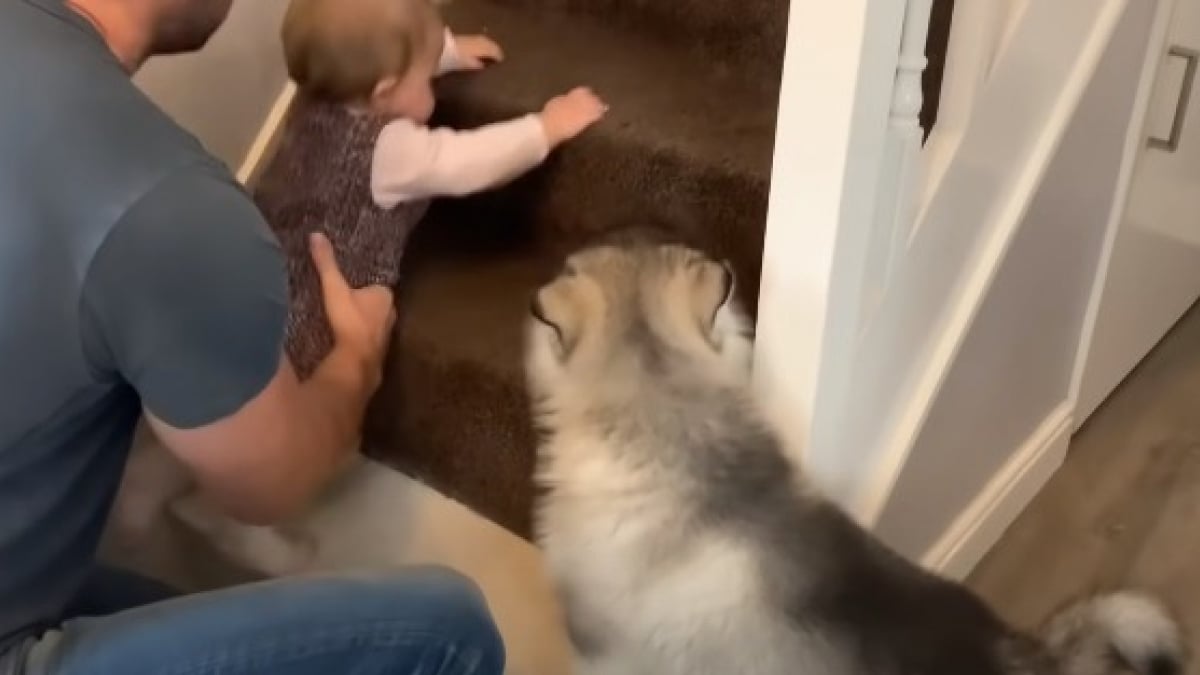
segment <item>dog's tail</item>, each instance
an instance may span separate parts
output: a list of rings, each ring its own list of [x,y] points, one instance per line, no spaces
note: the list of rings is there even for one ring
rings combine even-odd
[[[1162,602],[1148,595],[1131,591],[1122,591],[1093,597],[1073,604],[1051,617],[1043,632],[1043,638],[1061,663],[1061,672],[1073,675],[1105,675],[1131,669],[1141,675],[1182,675],[1187,656],[1179,625]]]

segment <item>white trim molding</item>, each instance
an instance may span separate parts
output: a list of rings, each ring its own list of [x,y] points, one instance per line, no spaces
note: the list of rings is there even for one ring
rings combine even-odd
[[[877,202],[875,206],[874,231],[869,242],[868,260],[864,270],[863,293],[858,324],[862,325],[881,299],[897,262],[907,248],[919,209],[917,200],[922,191],[923,177],[922,144],[924,135],[919,118],[923,105],[922,77],[928,63],[925,53],[933,0],[908,0],[905,9],[901,46],[897,65],[888,127],[881,164]]]
[[[874,227],[876,196],[899,57],[905,3],[870,0],[791,0],[762,267],[755,355],[755,379],[767,407],[777,419],[793,453],[819,465],[834,455],[817,448],[831,448],[840,425],[839,392],[851,361],[867,252]],[[814,473],[823,477],[830,473],[818,467]]]
[[[1064,401],[1051,412],[1034,432],[993,476],[984,488],[924,555],[921,562],[927,568],[954,579],[964,579],[1047,483],[1064,462],[1072,429],[1072,402]]]
[[[251,185],[256,178],[273,151],[286,118],[296,94],[295,84],[289,80],[285,85],[269,111],[244,158],[236,174],[237,180],[244,185]]]

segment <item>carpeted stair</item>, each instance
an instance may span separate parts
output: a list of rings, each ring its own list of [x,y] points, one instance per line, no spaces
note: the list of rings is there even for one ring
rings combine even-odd
[[[559,150],[542,169],[492,193],[437,204],[409,243],[398,299],[400,317],[382,387],[372,405],[364,435],[365,451],[429,483],[520,535],[530,535],[536,434],[530,424],[522,370],[522,333],[532,292],[558,269],[565,254],[594,238],[627,226],[650,225],[732,262],[748,308],[756,301],[788,0],[455,0],[444,12],[455,32],[487,32],[506,49],[507,61],[481,73],[450,76],[440,84],[438,122],[465,128],[539,109],[546,100],[577,85],[591,85],[612,107],[607,119],[584,136]]]

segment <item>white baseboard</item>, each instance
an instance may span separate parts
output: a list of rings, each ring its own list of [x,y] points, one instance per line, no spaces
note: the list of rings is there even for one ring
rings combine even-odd
[[[270,110],[238,170],[237,179],[242,185],[250,185],[257,176],[265,161],[270,156],[296,93],[296,87],[290,80],[283,89]]]
[[[922,562],[925,567],[955,579],[964,579],[1054,474],[1064,461],[1072,429],[1072,405],[1068,400],[1054,409],[1004,466],[1000,468],[986,486],[924,555]]]

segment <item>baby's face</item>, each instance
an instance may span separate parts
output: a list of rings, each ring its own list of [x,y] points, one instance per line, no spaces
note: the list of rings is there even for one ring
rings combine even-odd
[[[435,102],[432,84],[437,72],[437,68],[443,46],[444,32],[440,29],[425,43],[431,46],[414,61],[406,74],[399,78],[392,78],[380,84],[372,98],[371,107],[374,113],[390,118],[404,118],[420,124],[427,124],[435,108]]]

